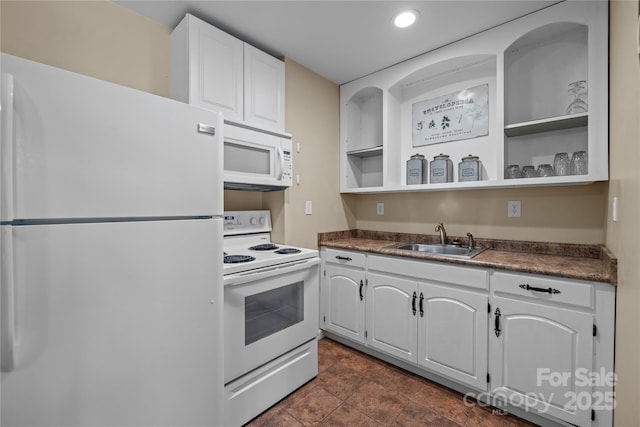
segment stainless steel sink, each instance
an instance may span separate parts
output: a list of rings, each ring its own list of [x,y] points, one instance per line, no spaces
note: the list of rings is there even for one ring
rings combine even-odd
[[[416,243],[402,243],[388,246],[387,248],[411,251],[423,253],[428,253],[438,255],[458,257],[470,259],[487,249],[483,247],[475,247],[471,249],[464,247],[451,245]]]

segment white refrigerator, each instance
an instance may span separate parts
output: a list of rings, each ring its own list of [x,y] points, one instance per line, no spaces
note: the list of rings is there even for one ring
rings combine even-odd
[[[222,150],[222,116],[210,111],[8,55],[2,54],[0,175],[1,383],[1,426],[214,426],[222,423],[223,374],[222,327],[222,218],[223,211]]]

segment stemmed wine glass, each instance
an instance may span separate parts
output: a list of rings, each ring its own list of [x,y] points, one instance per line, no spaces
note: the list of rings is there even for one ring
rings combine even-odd
[[[588,95],[585,89],[586,85],[586,80],[580,80],[571,83],[567,86],[569,86],[568,92],[572,94],[574,98],[566,110],[566,114],[573,114],[584,113],[588,111],[588,106],[586,101],[584,98]]]

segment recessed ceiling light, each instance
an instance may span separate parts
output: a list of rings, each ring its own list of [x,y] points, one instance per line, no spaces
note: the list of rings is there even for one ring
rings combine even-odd
[[[405,10],[400,12],[394,16],[393,21],[394,25],[399,28],[405,28],[410,26],[415,23],[420,14],[415,10]]]

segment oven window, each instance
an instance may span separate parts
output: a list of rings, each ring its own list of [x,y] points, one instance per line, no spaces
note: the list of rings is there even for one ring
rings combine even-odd
[[[271,150],[267,148],[259,148],[228,142],[224,142],[224,169],[228,171],[257,174],[271,176]]]
[[[283,330],[304,320],[304,282],[300,281],[295,283],[250,296],[245,298],[245,346]]]

